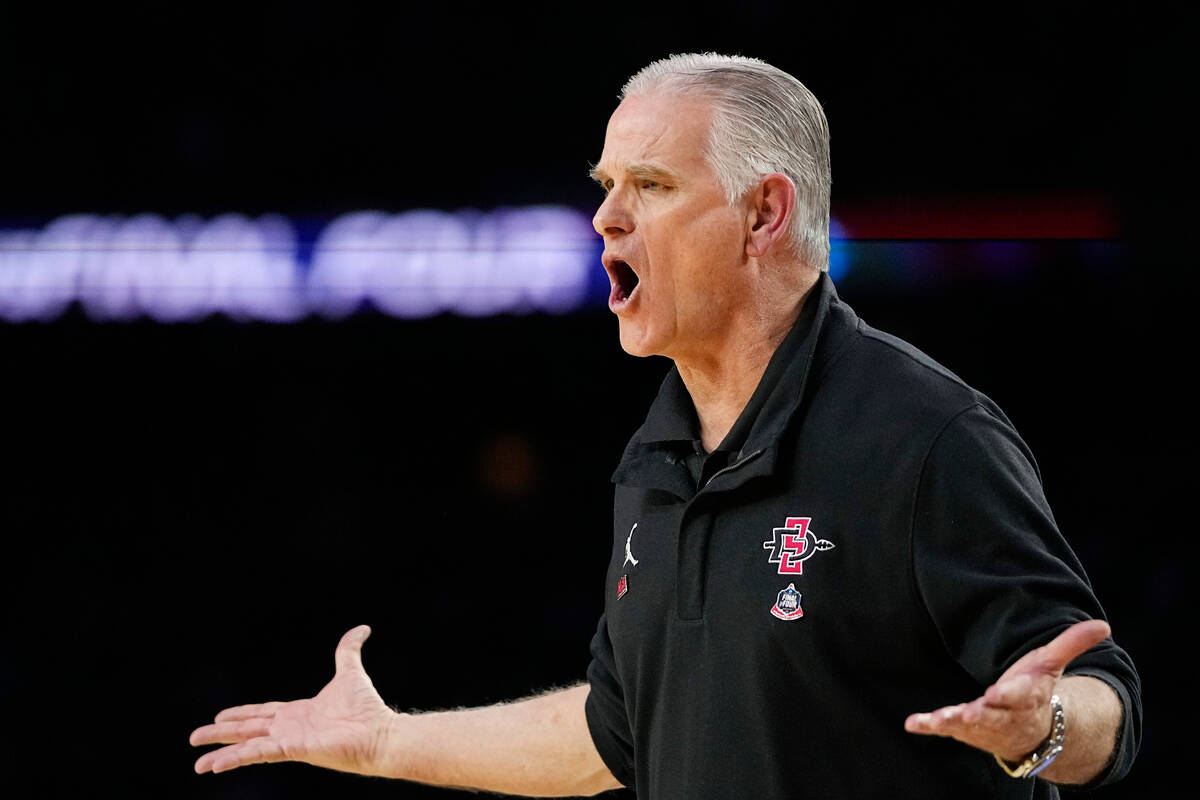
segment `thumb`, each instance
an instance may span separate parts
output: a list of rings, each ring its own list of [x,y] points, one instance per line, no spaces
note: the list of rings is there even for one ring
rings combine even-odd
[[[366,625],[360,625],[346,632],[340,639],[335,652],[335,669],[337,674],[352,669],[363,670],[361,655],[362,646],[371,633],[370,627]]]
[[[1061,672],[1069,663],[1088,649],[1111,635],[1111,629],[1107,622],[1100,620],[1086,620],[1070,626],[1042,648],[1045,661],[1052,669]]]

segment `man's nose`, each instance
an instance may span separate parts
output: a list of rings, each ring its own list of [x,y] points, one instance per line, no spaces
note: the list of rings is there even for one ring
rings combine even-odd
[[[597,233],[604,237],[623,233],[627,234],[633,231],[634,227],[633,219],[621,197],[621,193],[617,191],[612,191],[605,198],[593,218],[593,226]]]

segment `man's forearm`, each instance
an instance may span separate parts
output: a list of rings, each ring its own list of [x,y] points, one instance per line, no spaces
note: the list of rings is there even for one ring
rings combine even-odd
[[[1118,729],[1122,722],[1122,704],[1113,689],[1102,681],[1088,676],[1068,676],[1058,679],[1055,690],[1063,703],[1066,728],[1066,737],[1062,753],[1039,775],[1047,780],[1065,784],[1084,784],[1095,778],[1108,763],[1113,754]]]
[[[548,797],[590,795],[620,786],[602,761],[593,744],[583,709],[589,689],[585,684],[521,701],[474,709],[413,714],[397,714],[379,743],[378,762],[384,775],[433,785],[477,789],[516,795]]]

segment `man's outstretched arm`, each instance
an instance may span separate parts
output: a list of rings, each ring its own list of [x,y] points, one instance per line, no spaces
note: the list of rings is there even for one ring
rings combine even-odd
[[[254,763],[298,761],[347,772],[405,779],[434,785],[476,789],[526,796],[588,796],[620,786],[603,763],[592,742],[584,710],[589,687],[581,685],[521,701],[474,709],[406,715],[392,711],[381,699],[362,666],[361,647],[371,631],[364,625],[347,632],[337,646],[335,677],[312,699],[234,707],[217,714],[214,723],[197,728],[190,737],[192,745],[225,744],[197,759],[196,772],[219,772]]]

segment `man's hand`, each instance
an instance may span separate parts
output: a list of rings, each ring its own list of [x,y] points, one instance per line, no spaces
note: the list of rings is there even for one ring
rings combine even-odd
[[[218,713],[214,723],[197,729],[189,737],[193,746],[218,743],[228,745],[202,755],[195,764],[196,773],[220,772],[255,763],[299,761],[336,770],[523,796],[580,796],[619,787],[594,747],[586,720],[587,683],[517,702],[457,711],[399,715],[386,707],[363,668],[360,650],[371,629],[361,625],[344,634],[335,653],[336,675],[313,699],[234,707]]]
[[[944,707],[931,712],[910,715],[904,723],[908,732],[950,737],[1014,763],[1025,758],[1048,737],[1052,726],[1051,694],[1060,693],[1067,715],[1067,747],[1059,761],[1086,756],[1076,769],[1065,769],[1057,761],[1042,775],[1054,781],[1083,783],[1098,772],[1111,752],[1120,715],[1120,705],[1113,691],[1099,681],[1084,676],[1063,678],[1063,671],[1072,660],[1111,634],[1108,623],[1092,619],[1073,625],[1047,644],[1028,653],[1012,665],[982,696],[968,703]]]
[[[190,736],[191,745],[224,744],[228,746],[206,753],[195,762],[196,773],[227,771],[243,765],[284,761],[300,761],[337,770],[376,775],[382,742],[394,713],[383,703],[362,665],[360,648],[371,632],[364,624],[350,630],[341,639],[335,651],[335,676],[315,697],[303,700],[240,706],[227,709],[216,715],[214,723],[197,728]]]

